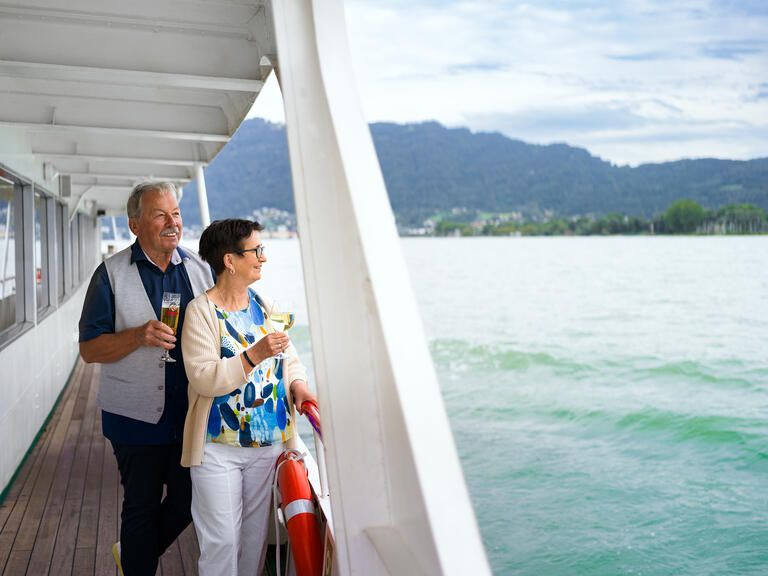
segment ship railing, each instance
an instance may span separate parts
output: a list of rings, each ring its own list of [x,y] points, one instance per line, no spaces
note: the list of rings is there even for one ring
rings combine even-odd
[[[313,432],[314,440],[314,456],[309,450],[302,438],[297,434],[295,436],[295,449],[305,455],[303,459],[308,473],[308,477],[318,504],[322,525],[327,527],[333,536],[333,528],[330,497],[327,476],[323,442],[317,431]]]

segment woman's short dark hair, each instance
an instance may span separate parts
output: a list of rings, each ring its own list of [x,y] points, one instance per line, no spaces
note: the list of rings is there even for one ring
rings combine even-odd
[[[251,236],[254,231],[260,231],[265,228],[258,221],[242,219],[225,219],[212,222],[203,232],[199,240],[199,256],[213,268],[217,275],[223,273],[225,268],[223,259],[225,254],[238,252],[243,249],[243,241]]]

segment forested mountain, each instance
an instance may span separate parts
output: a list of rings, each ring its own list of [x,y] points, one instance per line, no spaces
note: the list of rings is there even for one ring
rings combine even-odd
[[[473,133],[466,129],[450,129],[434,122],[404,125],[385,123],[371,124],[371,130],[394,211],[402,224],[413,225],[436,213],[461,207],[492,212],[519,211],[533,217],[548,209],[560,215],[622,213],[650,217],[663,211],[676,199],[689,198],[708,208],[717,208],[726,204],[749,203],[768,209],[768,158],[746,161],[704,159],[642,165],[638,167],[615,166],[591,155],[588,151],[565,144],[534,145],[511,139],[497,133]],[[255,118],[244,123],[233,138],[205,172],[212,218],[249,215],[255,209],[271,207],[292,212],[291,180],[284,127]],[[195,184],[186,186],[182,206],[188,224],[199,222]]]

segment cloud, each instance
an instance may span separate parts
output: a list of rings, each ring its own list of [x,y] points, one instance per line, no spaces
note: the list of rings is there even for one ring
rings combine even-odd
[[[680,158],[710,157],[740,159],[768,157],[768,125],[757,129],[748,123],[721,119],[694,121],[681,118],[662,121],[641,115],[629,109],[577,109],[565,107],[557,109],[532,109],[523,114],[478,116],[471,121],[479,130],[500,132],[511,138],[539,144],[562,142],[587,149],[595,155],[618,164],[636,165],[649,162],[662,162]]]
[[[724,13],[735,13],[751,17],[768,17],[768,4],[763,0],[720,0],[714,4]]]
[[[660,52],[644,52],[642,53],[633,53],[623,54],[607,55],[607,58],[620,61],[652,61],[669,59],[671,54]]]
[[[507,66],[504,64],[496,62],[466,62],[468,63],[455,64],[447,67],[446,72],[453,74],[462,74],[468,72],[493,72],[506,70]]]
[[[752,41],[748,42],[740,42],[729,41],[722,42],[712,46],[706,46],[701,49],[702,56],[718,59],[731,60],[740,60],[747,56],[765,54],[767,53],[766,46],[768,46],[765,42]]]
[[[599,107],[591,106],[580,108],[567,106],[547,109],[530,109],[507,115],[478,115],[469,118],[471,124],[490,129],[495,125],[503,132],[517,139],[540,141],[563,141],[586,131],[605,130],[623,130],[645,126],[649,121],[626,107]]]
[[[695,150],[705,156],[745,158],[744,154],[768,155],[768,140],[763,139],[768,120],[768,5],[762,0],[675,0],[630,0],[613,4],[598,0],[539,0],[535,3],[515,0],[461,1],[413,0],[352,0],[345,4],[351,52],[364,112],[369,121],[413,122],[431,119],[453,126],[499,131],[536,142],[563,141],[595,148],[601,156],[619,163],[680,158]],[[736,130],[746,145],[736,147],[729,135]]]

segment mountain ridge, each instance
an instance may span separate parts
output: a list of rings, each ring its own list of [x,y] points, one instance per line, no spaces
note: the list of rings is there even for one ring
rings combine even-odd
[[[586,150],[563,143],[531,144],[494,132],[473,132],[466,128],[448,128],[432,121],[415,124],[373,123],[370,127],[393,209],[400,225],[416,226],[426,218],[455,208],[491,212],[519,212],[534,218],[550,213],[566,216],[619,212],[648,218],[664,211],[672,201],[682,198],[689,198],[710,209],[738,203],[751,203],[768,210],[768,158],[749,160],[689,159],[663,163],[642,164],[636,167],[616,165],[592,155]],[[284,126],[252,118],[243,123],[229,143],[206,170],[206,181],[212,218],[244,216],[259,208],[268,207],[293,212],[293,203],[290,170]],[[182,206],[187,223],[199,223],[195,182],[186,186]]]

